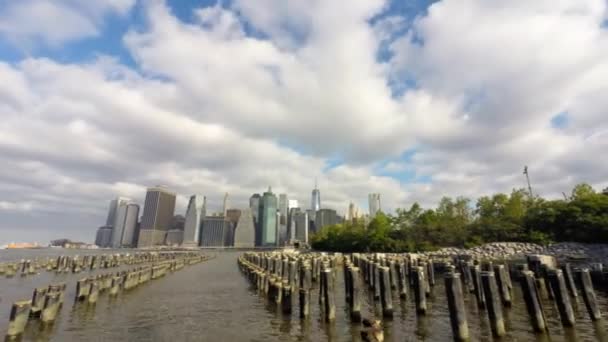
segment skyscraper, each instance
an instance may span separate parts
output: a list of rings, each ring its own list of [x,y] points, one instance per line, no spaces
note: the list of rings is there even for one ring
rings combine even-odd
[[[164,244],[166,235],[172,220],[174,214],[176,194],[163,187],[158,186],[149,188],[147,190],[142,218],[138,243],[138,247],[148,247],[162,245]]]
[[[192,195],[190,198],[186,213],[186,220],[184,226],[184,230],[183,245],[187,247],[194,247],[199,245],[200,233],[201,226],[202,220],[206,214],[206,209],[204,205],[204,196],[200,195]]]
[[[260,246],[262,239],[259,211],[260,211],[261,197],[258,193],[251,195],[249,202],[249,206],[251,210],[254,222],[255,236],[255,246]]]
[[[248,208],[241,210],[234,236],[234,248],[253,248],[255,245],[255,230],[254,221],[251,209]]]
[[[201,232],[200,245],[204,247],[224,247],[227,245],[227,241],[230,240],[230,235],[231,223],[221,216],[208,216],[203,219]]]
[[[332,209],[320,209],[316,214],[315,224],[316,226],[316,232],[320,231],[323,227],[334,225],[338,223],[338,219],[337,212]]]
[[[111,247],[112,240],[111,242],[113,227],[111,226],[101,226],[97,231],[95,242],[95,244],[99,247],[104,248]]]
[[[116,212],[120,204],[127,203],[131,200],[130,199],[125,197],[118,197],[115,199],[110,201],[110,202],[107,219],[106,222],[106,226],[113,226],[115,222],[116,218]]]
[[[260,205],[259,216],[260,220],[261,240],[261,246],[276,246],[277,242],[277,197],[272,192],[270,186],[268,191],[264,193]]]
[[[294,213],[295,233],[295,239],[301,242],[308,243],[309,223],[308,213],[305,211],[298,211]]]
[[[115,221],[113,227],[112,240],[111,244],[113,248],[129,247],[133,247],[134,240],[134,236],[139,215],[139,205],[132,203],[123,203],[125,202],[119,204],[118,208],[116,210]]]
[[[381,206],[380,195],[379,193],[372,193],[368,195],[369,205],[369,210],[370,218],[374,218],[381,210]]]
[[[280,194],[278,202],[279,222],[279,245],[284,245],[288,238],[287,234],[288,216],[288,199],[286,194]]]
[[[311,205],[311,209],[315,211],[315,212],[319,210],[320,210],[321,206],[320,192],[318,188],[317,187],[317,183],[315,179],[315,187],[312,192]]]

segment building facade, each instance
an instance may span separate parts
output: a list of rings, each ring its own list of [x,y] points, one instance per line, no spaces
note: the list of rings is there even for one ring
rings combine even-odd
[[[255,246],[261,246],[262,237],[261,231],[260,218],[259,220],[261,197],[258,193],[251,195],[249,202],[249,208],[251,209],[252,215],[254,221],[255,237]]]
[[[200,243],[200,246],[205,247],[225,247],[230,238],[231,223],[221,216],[208,216],[203,219],[202,224]]]
[[[306,243],[308,243],[309,225],[309,221],[308,212],[299,210],[300,211],[295,212],[293,217],[295,234],[295,240]]]
[[[381,206],[380,195],[379,193],[372,193],[368,195],[369,205],[369,212],[370,218],[374,218],[381,210]]]
[[[175,206],[176,194],[163,187],[153,187],[147,189],[138,242],[138,247],[149,247],[163,245],[174,214]]]
[[[259,215],[260,219],[261,241],[261,246],[277,246],[277,237],[278,233],[277,228],[278,224],[277,219],[277,197],[272,192],[270,186],[268,191],[263,194],[260,204]]]
[[[110,201],[107,219],[106,222],[106,226],[113,226],[116,220],[116,216],[117,210],[120,205],[124,203],[125,204],[131,201],[129,198],[123,197],[118,197],[115,199]]]
[[[321,209],[321,205],[320,190],[315,187],[316,188],[312,190],[311,199],[311,210],[315,211],[315,212]]]
[[[195,247],[199,245],[200,241],[200,232],[202,221],[206,215],[205,200],[203,195],[192,195],[190,198],[187,209],[185,219],[183,239],[183,245],[187,247]]]
[[[251,248],[255,247],[255,230],[253,214],[251,209],[248,208],[241,210],[237,225],[236,226],[234,237],[234,248]]]
[[[113,227],[111,226],[101,226],[97,231],[96,235],[95,244],[96,245],[101,248],[106,248],[111,247],[112,241],[112,235]]]
[[[335,225],[335,224],[339,223],[338,216],[336,210],[330,209],[320,209],[316,214],[315,224],[317,233],[323,228],[327,226]]]

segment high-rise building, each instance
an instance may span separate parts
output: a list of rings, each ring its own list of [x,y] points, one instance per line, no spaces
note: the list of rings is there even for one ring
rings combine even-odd
[[[320,192],[317,186],[316,179],[315,181],[315,187],[312,192],[311,203],[311,209],[315,211],[315,212],[321,209],[321,203]]]
[[[201,243],[200,245],[204,247],[225,247],[230,240],[231,228],[231,223],[221,216],[208,216],[203,219],[202,224],[201,237],[200,239]]]
[[[115,220],[113,226],[111,247],[115,248],[128,247],[134,247],[135,232],[139,215],[139,205],[132,203],[122,203],[120,203],[116,211]]]
[[[183,245],[187,247],[194,247],[199,245],[200,240],[200,232],[202,220],[206,215],[206,212],[204,196],[200,195],[192,195],[189,201],[186,213],[183,238]]]
[[[309,230],[314,233],[315,233],[318,231],[316,223],[316,211],[311,209],[306,210],[306,211],[309,221]]]
[[[106,222],[106,226],[113,226],[115,222],[116,218],[116,212],[119,206],[124,203],[128,203],[131,199],[124,197],[118,197],[115,199],[110,201],[110,202],[107,219]]]
[[[262,237],[261,230],[260,220],[259,216],[261,200],[261,196],[256,193],[251,196],[249,202],[249,206],[251,210],[254,222],[255,236],[255,246],[261,246]]]
[[[295,239],[301,242],[308,243],[309,223],[308,213],[305,211],[298,211],[294,213],[295,235]]]
[[[261,240],[261,246],[276,246],[277,242],[277,197],[272,192],[270,186],[268,191],[264,193],[260,205],[259,216],[260,220]]]
[[[169,229],[174,213],[175,208],[176,194],[163,187],[158,186],[147,189],[142,218],[138,243],[138,247],[148,247],[162,245],[165,243],[166,234]]]
[[[286,194],[279,194],[278,204],[279,222],[278,226],[279,232],[279,245],[285,245],[285,243],[288,239],[287,233],[288,217],[288,199]]]
[[[323,228],[327,226],[335,225],[335,224],[339,223],[338,218],[337,212],[332,209],[321,209],[316,212],[316,216],[315,223],[317,232]]]
[[[96,235],[95,244],[99,247],[104,248],[111,247],[112,241],[112,235],[113,227],[111,226],[101,226],[97,231]]]
[[[345,219],[348,221],[352,222],[362,217],[362,215],[358,207],[352,202],[350,202],[347,213]]]
[[[255,247],[255,230],[253,214],[251,209],[246,208],[242,210],[241,209],[240,213],[234,236],[234,248],[251,248]]]
[[[288,228],[287,226],[288,235],[287,239],[290,243],[296,239],[296,214],[302,210],[298,207],[294,207],[289,209],[288,220]]]
[[[238,222],[242,212],[240,209],[236,209],[234,208],[232,209],[227,209],[226,212],[226,219],[231,222],[234,227],[237,227]]]
[[[372,193],[368,195],[369,205],[369,212],[370,218],[374,218],[381,210],[381,206],[380,195],[379,193]]]

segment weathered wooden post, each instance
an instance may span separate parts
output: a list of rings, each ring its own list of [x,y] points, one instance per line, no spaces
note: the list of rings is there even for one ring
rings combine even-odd
[[[33,293],[32,299],[32,303],[30,313],[30,317],[39,317],[41,314],[42,310],[44,306],[45,298],[47,292],[47,288],[36,288]]]
[[[360,283],[359,268],[355,267],[351,267],[347,270],[350,274],[350,284],[349,282],[351,297],[350,305],[351,321],[354,322],[361,322],[361,292]]]
[[[326,267],[321,273],[321,278],[322,280],[321,285],[326,289],[323,291],[324,297],[324,312],[326,321],[333,321],[335,318],[335,310],[334,287],[332,279],[331,281],[332,274],[332,270]]]
[[[505,307],[510,307],[512,301],[510,288],[509,288],[507,279],[508,275],[507,271],[505,269],[504,265],[499,264],[494,266],[494,272],[500,295],[502,302]]]
[[[292,298],[291,293],[292,295],[291,287],[288,281],[284,281],[283,283],[282,292],[282,312],[285,314],[291,314],[292,310]]]
[[[408,291],[409,283],[407,279],[407,272],[406,267],[403,261],[402,261],[397,264],[398,280],[399,295],[401,299],[406,299]]]
[[[426,295],[426,283],[424,271],[424,267],[417,266],[412,268],[412,275],[414,291],[414,295],[416,306],[416,312],[421,315],[425,315],[427,310]]]
[[[119,276],[113,276],[112,279],[112,281],[109,293],[111,294],[109,295],[117,295],[122,285],[122,280],[123,278]]]
[[[311,269],[305,265],[300,269],[300,280],[299,299],[300,317],[305,318],[309,316],[310,312],[310,291],[312,280]]]
[[[99,294],[99,283],[96,281],[91,281],[89,287],[88,303],[91,304],[95,304],[97,301]]]
[[[460,277],[459,273],[450,272],[445,274],[445,285],[448,302],[448,305],[450,313],[450,318],[454,339],[457,341],[465,341],[469,340],[469,333],[463,296]]]
[[[581,285],[582,289],[582,294],[585,305],[590,316],[591,320],[595,321],[601,319],[602,315],[600,309],[594,290],[589,270],[590,269],[584,268],[576,272],[578,280]]]
[[[391,289],[395,290],[398,289],[398,282],[397,265],[395,261],[396,260],[390,260],[389,263],[390,275]]]
[[[393,317],[393,312],[392,295],[390,279],[390,271],[389,267],[379,267],[381,275],[380,278],[380,282],[381,302],[383,310],[383,316],[387,318]]]
[[[494,273],[493,271],[484,271],[480,274],[482,282],[483,291],[486,301],[491,328],[494,336],[501,337],[506,334],[502,310],[500,303],[498,291]]]
[[[475,296],[477,301],[478,306],[481,310],[486,308],[486,301],[481,282],[481,277],[480,275],[481,271],[479,265],[470,265],[469,268],[471,273]]]
[[[7,337],[11,338],[17,338],[22,335],[25,329],[27,323],[31,308],[32,301],[18,301],[12,305],[10,314],[8,330],[7,331]]]
[[[577,295],[576,286],[574,280],[573,274],[570,263],[566,263],[561,267],[566,282],[567,288],[571,297],[576,301],[577,301],[578,293]]]
[[[558,269],[551,269],[547,271],[547,276],[556,302],[560,315],[562,322],[563,326],[573,326],[575,322],[575,318],[573,309],[571,305],[570,298],[567,291],[565,282],[562,271]]]
[[[58,313],[59,309],[61,305],[60,300],[60,293],[56,292],[50,292],[52,293],[47,293],[45,297],[44,306],[42,310],[41,319],[43,323],[50,323],[54,322]]]
[[[434,263],[432,259],[430,257],[427,261],[427,268],[428,280],[429,286],[434,287],[435,283]]]
[[[374,300],[376,300],[380,299],[381,294],[380,283],[380,279],[381,275],[380,268],[381,267],[379,263],[374,263],[373,266],[373,280]]]
[[[80,301],[85,300],[88,296],[89,292],[89,288],[88,279],[85,278],[77,281],[76,291],[76,295],[75,297],[76,301]]]

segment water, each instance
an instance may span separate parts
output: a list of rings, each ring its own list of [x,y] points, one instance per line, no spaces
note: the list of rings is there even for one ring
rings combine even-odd
[[[24,278],[17,276],[11,279],[0,278],[0,334],[5,335],[11,303],[16,300],[29,299],[34,288],[57,282],[68,282],[66,301],[56,323],[45,331],[35,322],[30,322],[23,340],[30,341],[247,341],[358,341],[360,327],[351,325],[344,299],[344,287],[340,270],[336,277],[336,321],[329,325],[320,319],[317,291],[313,292],[311,303],[311,318],[305,321],[299,320],[297,304],[291,317],[282,315],[279,310],[251,289],[248,282],[238,269],[236,262],[238,252],[217,252],[215,259],[191,266],[162,278],[147,283],[127,293],[122,293],[114,299],[103,293],[94,307],[85,303],[73,304],[76,279],[84,277],[86,273],[57,275],[45,272]],[[513,307],[504,311],[508,334],[502,341],[608,341],[606,322],[591,323],[581,299],[577,307],[577,325],[575,330],[562,328],[557,310],[550,301],[544,303],[551,336],[540,336],[533,333],[518,285],[514,284],[515,296]],[[451,330],[442,278],[438,277],[429,305],[429,315],[421,318],[416,315],[412,297],[404,302],[394,297],[395,318],[385,322],[385,341],[451,341]],[[492,341],[486,312],[477,310],[473,295],[466,295],[471,341]],[[0,251],[0,261],[51,255],[96,253],[100,251],[31,250],[27,251]],[[363,302],[363,316],[371,318],[380,315],[380,309],[366,293]],[[598,291],[603,312],[608,314],[608,298]],[[99,270],[95,273],[104,273],[111,270]]]

